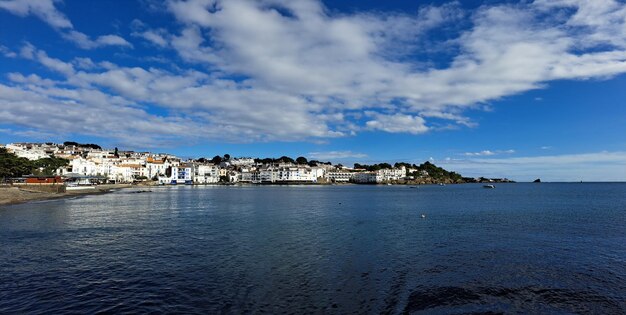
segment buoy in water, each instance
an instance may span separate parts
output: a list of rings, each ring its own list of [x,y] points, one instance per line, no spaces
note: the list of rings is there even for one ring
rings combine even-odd
[[[425,214],[421,214],[421,218],[426,218],[426,215]]]

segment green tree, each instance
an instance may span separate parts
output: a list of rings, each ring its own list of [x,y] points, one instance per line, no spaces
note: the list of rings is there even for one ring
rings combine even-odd
[[[89,148],[94,149],[101,150],[101,148],[99,145],[95,144],[83,144],[71,141],[67,141],[62,144],[65,146],[74,146],[78,147]]]
[[[14,154],[10,153],[4,148],[0,148],[0,178],[5,178],[20,177],[24,175],[28,175],[32,173],[34,166],[33,162],[25,158],[18,157]]]
[[[301,156],[296,159],[297,164],[307,164],[308,162],[308,160],[304,157]]]
[[[278,161],[285,163],[295,163],[295,161],[291,158],[287,156],[283,156],[279,158]]]
[[[221,157],[217,155],[212,158],[211,163],[216,164],[216,165],[221,163],[222,161],[222,157]]]
[[[62,158],[52,157],[48,157],[50,158],[45,158],[37,160],[32,162],[32,164],[37,170],[35,171],[41,175],[54,175],[57,169],[67,166],[70,162],[67,160]]]

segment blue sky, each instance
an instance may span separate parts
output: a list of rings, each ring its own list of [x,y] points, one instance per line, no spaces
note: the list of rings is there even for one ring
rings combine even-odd
[[[405,161],[419,163],[429,159],[462,175],[574,181],[626,181],[626,3],[610,0],[462,1],[397,1],[235,0],[108,1],[0,0],[0,143],[31,141],[74,141],[98,143],[105,146],[174,153],[189,158],[229,153],[234,156],[302,156],[344,164]]]

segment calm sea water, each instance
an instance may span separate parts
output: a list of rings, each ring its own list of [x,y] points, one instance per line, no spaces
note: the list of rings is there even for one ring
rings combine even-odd
[[[152,193],[138,194],[126,189],[112,194],[0,207],[0,313],[58,314],[63,313],[245,313],[434,313],[449,314],[495,312],[516,313],[584,313],[615,314],[626,313],[626,184],[541,184],[498,184],[496,189],[483,189],[481,185],[421,186],[415,189],[405,186],[334,186],[186,187],[154,188]]]

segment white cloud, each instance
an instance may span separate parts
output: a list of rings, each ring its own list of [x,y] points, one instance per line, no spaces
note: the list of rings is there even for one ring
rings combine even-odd
[[[10,73],[9,72],[8,77],[12,82],[30,84],[41,86],[51,86],[55,85],[55,84],[54,80],[44,79],[39,76],[35,74],[30,74],[32,75],[25,76],[20,73]]]
[[[156,30],[149,30],[145,31],[132,33],[134,34],[131,35],[141,37],[150,42],[160,47],[164,47],[168,46],[168,42],[163,33]]]
[[[104,46],[121,46],[132,47],[132,44],[131,44],[127,41],[121,37],[116,35],[102,35],[97,38],[95,42],[99,45],[95,47]]]
[[[173,46],[183,58],[191,62],[206,63],[224,72],[248,76],[252,88],[271,89],[320,101],[319,106],[336,110],[363,109],[401,112],[385,119],[392,124],[391,117],[405,128],[373,120],[368,127],[394,132],[422,133],[427,129],[421,119],[431,117],[451,120],[460,125],[476,126],[460,114],[463,109],[506,96],[543,87],[546,80],[600,78],[626,72],[626,62],[623,50],[580,52],[577,43],[606,30],[598,28],[593,34],[571,31],[568,24],[575,16],[563,21],[557,19],[540,22],[539,17],[546,9],[537,4],[482,6],[471,18],[472,28],[463,32],[456,42],[460,52],[447,68],[424,68],[401,57],[414,51],[415,47],[423,47],[423,34],[463,15],[457,6],[424,7],[418,14],[374,13],[330,14],[319,1],[229,1],[197,0],[193,1],[170,1],[167,5],[175,17],[185,25],[181,34],[172,40]]]
[[[73,30],[61,34],[63,37],[75,43],[80,47],[84,49],[92,49],[107,46],[114,46],[133,47],[130,43],[121,37],[116,35],[109,35],[99,36],[97,39],[93,40],[83,33]]]
[[[490,156],[502,154],[511,154],[515,153],[515,150],[511,149],[507,150],[493,150],[495,151],[489,150],[485,150],[477,152],[467,152],[462,154],[462,155],[467,156]]]
[[[390,115],[384,115],[376,113],[368,113],[373,119],[366,122],[366,127],[375,130],[380,130],[391,133],[404,132],[415,134],[419,134],[427,132],[430,129],[425,125],[425,121],[422,117],[416,116],[398,114]]]
[[[457,159],[438,161],[444,168],[455,171],[467,176],[506,177],[521,181],[528,181],[540,178],[544,181],[623,181],[626,177],[626,152],[604,152],[526,157],[496,158]]]
[[[38,96],[53,98],[60,98],[78,105],[87,105],[91,100],[82,97],[92,94],[70,93],[71,89],[96,91],[101,89],[111,92],[105,96],[118,99],[129,107],[141,108],[145,102],[164,108],[176,113],[173,117],[187,117],[195,130],[211,130],[198,133],[197,139],[216,139],[241,142],[275,140],[288,141],[343,136],[342,132],[330,130],[326,124],[342,120],[340,115],[312,115],[308,110],[315,106],[304,98],[286,95],[269,90],[251,89],[227,80],[209,80],[209,75],[195,71],[189,71],[179,74],[174,74],[163,70],[120,67],[114,64],[100,65],[107,67],[76,70],[72,64],[48,56],[45,52],[27,43],[24,48],[25,54],[53,71],[65,76],[66,80],[56,84],[68,87],[62,94],[58,94],[58,89],[37,89]],[[22,124],[21,114],[6,115],[7,123],[12,119],[17,119],[16,123]],[[24,75],[14,74],[14,83],[25,83]],[[87,113],[96,110],[89,106],[78,106]],[[165,136],[167,127],[159,131],[155,136]],[[174,137],[186,137],[184,133],[170,135]],[[19,110],[18,106],[5,108],[7,110]],[[31,86],[22,86],[22,89],[33,90]],[[62,104],[58,104],[59,111],[64,111]],[[160,123],[160,119],[153,119],[154,124]],[[45,103],[54,108],[54,102]],[[153,140],[147,145],[155,145]],[[88,60],[80,62],[90,64]]]
[[[307,154],[308,157],[314,159],[327,161],[325,160],[332,160],[352,158],[364,158],[368,155],[361,153],[357,153],[350,151],[327,151],[325,152],[311,152]]]
[[[5,57],[10,58],[15,58],[18,56],[17,53],[16,53],[12,51],[6,47],[2,45],[0,45],[0,53],[4,55]]]
[[[139,37],[144,39],[153,44],[162,48],[169,46],[169,41],[171,36],[167,30],[163,28],[154,29],[150,29],[147,24],[138,19],[134,19],[131,23],[130,27],[133,31],[131,35],[135,37]]]
[[[464,115],[467,109],[489,109],[489,102],[533,89],[543,88],[552,80],[606,78],[626,71],[626,31],[622,17],[626,5],[620,2],[603,0],[606,10],[583,1],[564,1],[486,5],[472,12],[464,12],[458,5],[426,6],[414,13],[357,12],[339,13],[327,10],[322,2],[313,0],[278,1],[214,0],[172,1],[165,4],[180,29],[152,29],[137,19],[131,26],[134,36],[143,38],[160,47],[173,49],[184,62],[175,62],[174,70],[119,65],[107,60],[96,62],[86,58],[61,61],[27,43],[20,51],[19,56],[36,61],[63,76],[64,96],[56,96],[56,89],[39,89],[37,95],[49,99],[68,98],[89,114],[93,112],[84,94],[69,91],[98,90],[108,98],[117,99],[130,108],[143,109],[150,105],[169,116],[146,119],[156,124],[182,119],[203,130],[199,137],[232,141],[299,140],[319,141],[326,138],[350,135],[363,130],[418,134],[455,126],[475,127],[476,123]],[[85,49],[108,45],[133,47],[121,37],[106,35],[94,39],[73,29],[70,23],[59,31]],[[442,43],[433,43],[431,31],[469,25],[453,38]],[[21,15],[34,14],[30,6],[17,6],[18,1],[2,1],[2,8]],[[434,51],[449,59],[437,65],[421,59],[421,54]],[[10,88],[29,91],[32,82],[13,80]],[[173,133],[182,139],[195,136]],[[46,105],[62,108],[51,101]],[[42,125],[42,129],[55,127]]]
[[[37,50],[31,43],[26,43],[20,51],[20,56],[27,59],[35,60],[54,72],[57,72],[66,76],[70,76],[74,74],[74,68],[71,63],[67,63],[59,59],[49,57],[46,52],[42,50]]]
[[[179,117],[161,117],[149,114],[118,97],[107,95],[99,91],[90,89],[66,89],[53,86],[41,86],[31,85],[27,87],[14,87],[0,84],[0,101],[3,105],[0,109],[0,124],[22,127],[20,132],[33,135],[55,133],[59,135],[88,135],[101,137],[106,135],[106,141],[140,147],[166,146],[182,136],[189,138],[189,127],[200,134],[211,131],[196,123],[191,118]],[[46,128],[40,128],[45,122]]]
[[[58,72],[67,76],[74,74],[74,67],[69,63],[64,62],[58,59],[49,57],[46,52],[39,50],[35,56],[38,61],[43,65],[54,71]]]
[[[2,0],[0,3],[0,9],[4,9],[18,16],[25,17],[32,14],[36,16],[53,27],[59,29],[73,28],[72,24],[67,17],[56,9],[53,0]]]
[[[62,37],[73,42],[80,47],[84,49],[91,49],[106,46],[116,46],[133,47],[130,43],[118,35],[106,35],[100,36],[95,40],[90,39],[88,35],[75,30],[69,19],[55,7],[55,3],[60,1],[48,0],[0,0],[0,8],[8,11],[15,15],[23,17],[34,15],[48,24],[58,31]]]
[[[623,35],[623,32],[626,27],[626,9],[622,2],[611,0],[596,0],[592,1],[582,0],[535,0],[534,5],[540,9],[553,12],[565,8],[574,9],[576,12],[565,22],[565,27],[575,28],[578,31],[584,32],[586,36],[582,37],[579,43],[587,47],[592,47],[599,44],[602,45],[609,43],[617,46],[626,47],[626,39]]]
[[[468,156],[488,156],[497,154],[493,152],[488,150],[483,150],[485,151],[475,152],[471,152],[463,153],[463,155]]]
[[[89,58],[77,57],[79,58],[75,58],[72,63],[78,68],[83,69],[92,69],[96,68],[96,64]]]

